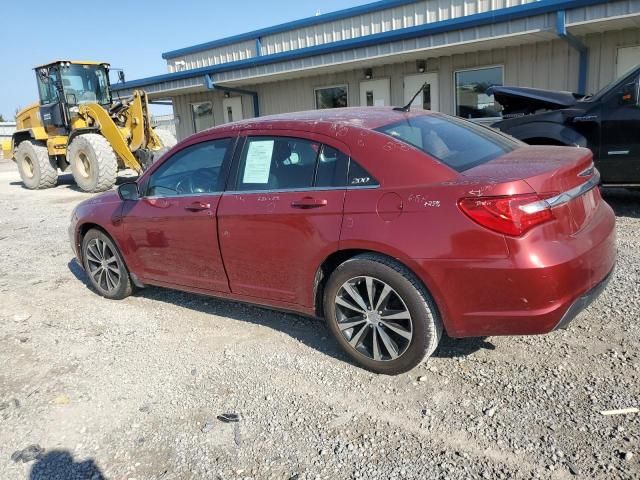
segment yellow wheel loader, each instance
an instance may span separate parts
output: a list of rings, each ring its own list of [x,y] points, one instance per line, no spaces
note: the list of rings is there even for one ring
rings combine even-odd
[[[19,112],[16,117],[17,129],[13,135],[10,150],[25,186],[30,189],[41,189],[56,186],[59,170],[66,171],[70,168],[77,185],[83,190],[89,192],[99,192],[111,189],[116,180],[118,170],[128,168],[141,172],[151,165],[156,158],[177,143],[172,133],[162,130],[154,130],[151,125],[146,92],[135,90],[133,95],[124,99],[113,99],[109,77],[109,65],[105,63],[69,61],[57,61],[35,68],[40,98],[39,103],[31,105]]]

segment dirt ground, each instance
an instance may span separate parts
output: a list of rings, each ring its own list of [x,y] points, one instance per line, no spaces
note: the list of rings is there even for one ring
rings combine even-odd
[[[396,377],[377,376],[357,368],[340,352],[322,322],[240,304],[150,287],[121,302],[106,301],[89,289],[84,273],[73,259],[66,231],[73,206],[88,195],[75,190],[69,176],[63,175],[59,187],[41,192],[23,189],[13,163],[0,160],[0,480],[26,479],[260,479],[427,478],[431,479],[640,478],[640,414],[602,415],[600,411],[640,406],[640,194],[617,189],[606,196],[618,215],[619,260],[616,273],[605,294],[566,330],[536,337],[444,340],[433,358],[412,372]],[[231,411],[240,415],[239,423],[224,423],[216,418]],[[35,444],[44,451],[20,451]]]

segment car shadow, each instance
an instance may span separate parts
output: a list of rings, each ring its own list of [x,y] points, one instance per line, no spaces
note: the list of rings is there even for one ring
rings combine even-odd
[[[340,349],[322,320],[293,313],[279,311],[240,302],[150,286],[136,292],[136,296],[185,308],[201,313],[229,318],[270,328],[284,333],[308,346],[326,355],[348,363],[353,363]],[[450,338],[445,334],[433,356],[437,358],[449,358],[464,357],[485,349],[493,350],[497,348],[484,337],[457,339]],[[89,289],[93,291],[85,272],[75,258],[68,262],[69,271]]]
[[[603,199],[612,207],[617,217],[640,218],[640,188],[636,190],[633,190],[621,188],[602,188]]]
[[[93,459],[76,462],[70,452],[65,450],[54,450],[47,453],[36,461],[31,468],[27,480],[76,479],[107,480]]]

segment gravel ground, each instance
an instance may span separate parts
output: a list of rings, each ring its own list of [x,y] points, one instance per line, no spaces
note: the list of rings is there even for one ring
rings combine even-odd
[[[14,164],[0,161],[0,479],[137,479],[385,479],[423,479],[640,478],[640,414],[602,416],[599,411],[640,406],[640,194],[619,190],[606,195],[618,214],[619,264],[608,291],[566,330],[536,337],[444,340],[433,358],[412,372],[396,377],[375,376],[352,365],[339,351],[322,322],[225,301],[150,287],[123,301],[111,302],[93,293],[70,251],[66,230],[73,205],[88,196],[74,189],[67,175],[56,189],[34,192],[22,189]],[[239,413],[239,422],[225,423],[217,417],[226,413]]]

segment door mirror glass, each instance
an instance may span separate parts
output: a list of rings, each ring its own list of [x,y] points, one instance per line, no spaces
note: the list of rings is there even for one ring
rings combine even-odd
[[[619,93],[619,98],[618,100],[620,105],[636,105],[638,101],[638,96],[637,92],[638,90],[636,82],[632,82],[624,85]]]
[[[118,194],[122,200],[138,200],[139,196],[138,185],[134,181],[129,183],[124,183],[118,187]]]

